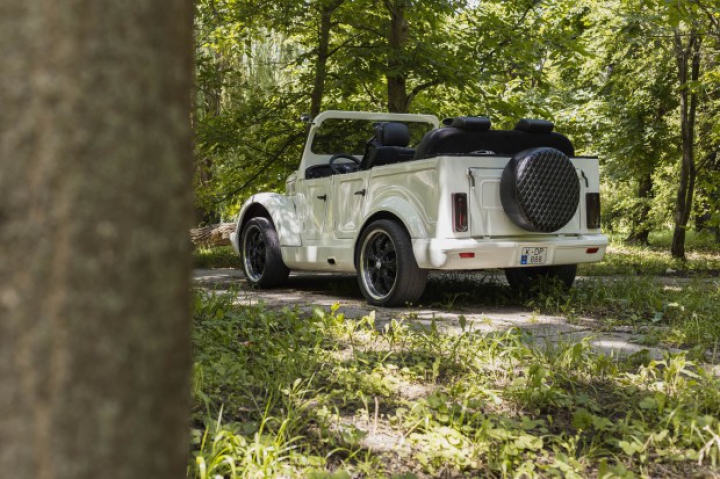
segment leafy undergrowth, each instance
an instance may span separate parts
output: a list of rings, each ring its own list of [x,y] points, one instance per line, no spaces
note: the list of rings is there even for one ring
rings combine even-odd
[[[372,314],[362,318],[346,318],[334,311],[269,310],[263,306],[233,306],[234,294],[200,292],[196,293],[194,342],[195,354],[193,457],[187,475],[197,478],[264,477],[354,478],[471,477],[686,477],[717,472],[720,459],[720,380],[683,356],[668,356],[664,361],[652,361],[642,355],[619,360],[592,352],[587,341],[538,350],[528,335],[517,331],[493,334],[468,331],[453,335],[443,334],[433,327],[421,331],[395,319],[377,328]]]
[[[580,281],[568,292],[562,294],[555,287],[544,285],[535,297],[528,299],[525,305],[538,311],[563,316],[570,322],[590,320],[586,325],[598,330],[611,331],[620,328],[640,335],[639,340],[647,346],[665,345],[688,349],[692,359],[716,361],[720,356],[720,280],[697,279],[680,283],[661,281],[654,277],[644,276],[640,277],[620,277],[609,280],[599,278]]]
[[[666,233],[655,233],[650,237],[651,246],[626,245],[620,236],[610,235],[610,243],[604,261],[597,263],[580,264],[578,274],[585,276],[638,275],[655,275],[677,277],[715,277],[720,276],[720,246],[712,237],[700,235],[696,233],[689,235],[686,245],[687,249],[687,260],[683,261],[673,258],[670,253],[670,236]]]
[[[493,275],[449,273],[433,277],[421,301],[428,306],[460,312],[484,306],[493,307],[520,307],[529,311],[564,317],[571,324],[581,323],[586,327],[603,332],[620,330],[639,335],[637,339],[647,346],[669,346],[688,349],[692,359],[716,361],[720,357],[720,280],[716,278],[666,279],[649,276],[619,276],[612,278],[585,278],[578,280],[573,288],[566,292],[556,284],[549,283],[541,284],[527,297],[519,297]]]

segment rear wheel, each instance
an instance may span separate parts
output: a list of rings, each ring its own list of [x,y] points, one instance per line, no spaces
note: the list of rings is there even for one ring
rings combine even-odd
[[[425,288],[427,277],[427,271],[419,268],[414,256],[409,236],[402,226],[391,220],[379,220],[374,222],[365,230],[360,238],[357,263],[359,284],[363,294],[370,304],[380,306],[398,306],[417,301],[421,296]]]
[[[577,270],[577,265],[560,265],[522,268],[509,268],[505,269],[505,275],[510,286],[513,290],[521,292],[530,292],[532,288],[539,281],[556,279],[566,290],[573,286]]]
[[[243,229],[241,237],[241,246],[243,270],[250,284],[257,287],[268,288],[282,285],[288,278],[289,270],[282,260],[277,233],[271,221],[262,217],[257,217],[248,221]]]

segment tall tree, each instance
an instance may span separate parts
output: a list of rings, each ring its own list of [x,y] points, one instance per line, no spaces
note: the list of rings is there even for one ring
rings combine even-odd
[[[674,31],[674,40],[680,99],[680,116],[682,151],[682,156],[674,219],[675,225],[671,248],[671,252],[674,257],[685,259],[685,245],[686,229],[691,215],[696,179],[695,144],[696,139],[695,134],[699,96],[695,86],[700,78],[701,52],[702,39],[697,30],[693,27],[686,33],[678,28]]]
[[[0,81],[0,239],[0,445],[0,474],[17,478],[177,478],[185,475],[190,365],[189,254],[191,143],[189,120],[192,77],[192,1],[160,2],[149,0],[30,0],[0,3],[0,40],[6,49]]]
[[[333,13],[343,4],[344,0],[325,0],[319,2],[319,18],[317,34],[317,45],[314,77],[311,98],[310,114],[314,119],[321,111],[324,97],[327,74],[327,63],[332,53],[330,49],[331,35],[331,31],[334,24],[333,19]]]

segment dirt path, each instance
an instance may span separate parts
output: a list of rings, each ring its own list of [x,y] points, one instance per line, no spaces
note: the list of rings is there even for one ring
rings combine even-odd
[[[574,342],[591,335],[591,344],[598,351],[608,355],[625,356],[647,350],[651,357],[660,359],[668,352],[680,352],[672,348],[647,347],[637,343],[643,335],[631,332],[629,327],[619,327],[609,331],[601,331],[598,319],[587,317],[579,318],[571,322],[560,316],[538,314],[520,305],[497,306],[493,296],[508,294],[508,289],[502,275],[475,273],[456,276],[431,275],[428,285],[429,292],[420,300],[428,301],[429,305],[401,308],[378,308],[367,305],[360,292],[355,276],[317,273],[293,273],[285,288],[261,291],[248,289],[242,271],[230,269],[214,269],[209,270],[195,270],[194,277],[196,284],[209,288],[224,290],[231,288],[239,288],[238,301],[243,304],[255,304],[262,301],[270,308],[298,306],[309,311],[318,306],[328,309],[337,302],[341,305],[339,311],[351,318],[361,317],[375,311],[377,326],[382,327],[392,319],[403,318],[418,326],[430,326],[433,320],[438,328],[449,333],[461,332],[461,322],[466,321],[465,328],[480,331],[503,331],[513,327],[521,330],[541,344],[550,345],[565,341]],[[455,285],[460,284],[468,291],[468,283],[477,284],[477,296],[470,297],[468,292],[458,293]],[[464,299],[459,306],[458,297]]]

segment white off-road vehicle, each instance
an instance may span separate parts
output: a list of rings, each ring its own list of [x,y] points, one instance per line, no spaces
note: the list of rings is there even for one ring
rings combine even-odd
[[[493,130],[487,117],[461,117],[445,120],[442,128],[435,116],[425,115],[326,111],[310,121],[308,138],[298,170],[287,178],[286,194],[264,193],[254,195],[243,204],[231,242],[240,256],[249,283],[262,288],[282,285],[291,270],[357,272],[360,287],[369,304],[395,306],[417,301],[424,291],[428,270],[471,270],[503,267],[511,287],[527,288],[539,277],[555,277],[568,287],[574,282],[577,263],[602,261],[608,239],[600,232],[599,170],[597,158],[575,156],[573,145],[565,136],[554,132],[551,121],[521,119],[514,130]]]

